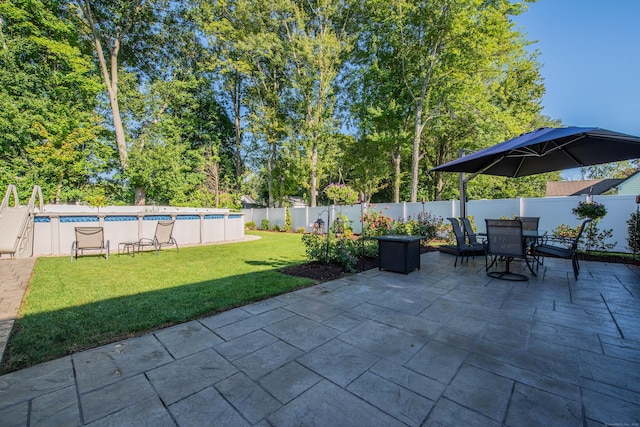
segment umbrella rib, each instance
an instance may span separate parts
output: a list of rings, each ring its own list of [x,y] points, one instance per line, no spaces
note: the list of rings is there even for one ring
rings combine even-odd
[[[469,177],[465,179],[465,182],[467,182],[479,175],[482,174],[493,166],[498,163],[504,158],[507,156],[505,155],[504,155],[497,158],[492,162],[478,171],[472,173]]]
[[[543,157],[548,154],[556,151],[561,150],[566,146],[574,142],[584,138],[588,135],[584,133],[574,138],[569,140],[562,144],[558,145],[542,154]],[[572,155],[568,152],[563,150],[562,152],[574,162],[581,167],[584,166],[583,162],[579,161],[576,157]]]
[[[544,157],[556,151],[561,150],[566,146],[570,144],[586,137],[586,134],[581,134],[575,138],[571,139],[548,150],[541,149],[542,153],[539,153],[529,147],[522,147],[519,149],[515,149],[503,157],[522,158],[512,177],[517,177],[520,170],[524,163],[524,159],[527,157]],[[568,157],[577,165],[581,167],[585,165],[575,157],[566,151],[561,152]],[[547,141],[545,144],[545,149],[548,144],[554,143],[552,141]],[[494,163],[488,167],[492,167]]]

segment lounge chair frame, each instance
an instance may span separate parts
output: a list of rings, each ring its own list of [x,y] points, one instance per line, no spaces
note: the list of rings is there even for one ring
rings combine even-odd
[[[78,259],[78,254],[83,255],[85,250],[98,250],[101,254],[104,249],[107,261],[109,257],[110,247],[109,240],[105,240],[103,227],[75,227],[75,240],[72,242],[70,259],[72,263],[74,258]]]
[[[175,220],[161,220],[157,223],[154,237],[152,239],[146,238],[141,238],[139,241],[139,251],[146,246],[154,246],[156,255],[158,255],[159,250],[164,246],[175,246],[179,253],[179,247],[177,242],[172,235]]]

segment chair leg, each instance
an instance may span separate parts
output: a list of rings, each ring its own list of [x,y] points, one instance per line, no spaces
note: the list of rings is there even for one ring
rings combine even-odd
[[[527,266],[530,271],[534,277],[538,275],[533,271],[532,265],[529,264],[529,260],[525,253],[525,255],[524,258]],[[532,263],[535,263],[535,258],[533,258],[532,261]]]

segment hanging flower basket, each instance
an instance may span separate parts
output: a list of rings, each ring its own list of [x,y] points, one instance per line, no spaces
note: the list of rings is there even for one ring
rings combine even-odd
[[[340,205],[351,205],[355,204],[358,200],[358,193],[351,188],[347,185],[338,183],[331,183],[323,190],[329,199],[333,200],[335,204]]]
[[[595,220],[603,217],[607,214],[607,210],[605,206],[597,202],[591,201],[593,202],[580,202],[577,207],[573,208],[572,211],[579,219],[585,219],[589,218]]]

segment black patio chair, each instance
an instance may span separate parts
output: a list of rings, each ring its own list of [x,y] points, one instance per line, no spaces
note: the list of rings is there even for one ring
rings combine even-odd
[[[489,277],[505,280],[521,281],[528,280],[528,276],[510,271],[510,264],[513,259],[523,259],[532,274],[536,275],[529,262],[528,253],[529,248],[523,237],[522,228],[522,222],[519,220],[508,220],[486,219],[487,245],[485,255],[485,259],[492,257],[491,263],[487,263],[486,272],[501,259],[505,260],[506,266],[504,271],[494,271],[488,272]]]
[[[522,229],[525,230],[532,230],[537,231],[539,226],[539,217],[517,217],[514,219],[520,220],[522,223]]]
[[[454,218],[447,218],[451,223],[456,240],[456,258],[454,263],[454,267],[458,266],[457,265],[457,261],[458,257],[461,257],[463,262],[465,255],[467,258],[467,263],[469,255],[473,254],[474,248],[466,243],[465,235],[460,226],[458,219]]]
[[[530,254],[533,258],[538,267],[542,262],[541,258],[532,253],[531,248],[536,244],[540,243],[540,239],[546,235],[546,231],[542,237],[526,237],[527,232],[534,232],[537,236],[538,232],[540,217],[515,217],[515,219],[520,220],[522,223],[523,234],[525,234],[525,242],[529,247]]]
[[[463,225],[464,231],[467,237],[468,244],[474,248],[474,255],[477,250],[480,250],[484,252],[485,247],[484,243],[478,241],[477,236],[473,230],[470,220],[466,217],[461,217],[460,219]]]
[[[533,247],[533,252],[538,258],[546,256],[552,256],[571,260],[575,278],[577,280],[580,268],[578,259],[576,254],[579,241],[587,224],[592,220],[587,218],[581,225],[575,239],[548,238],[545,242]]]

